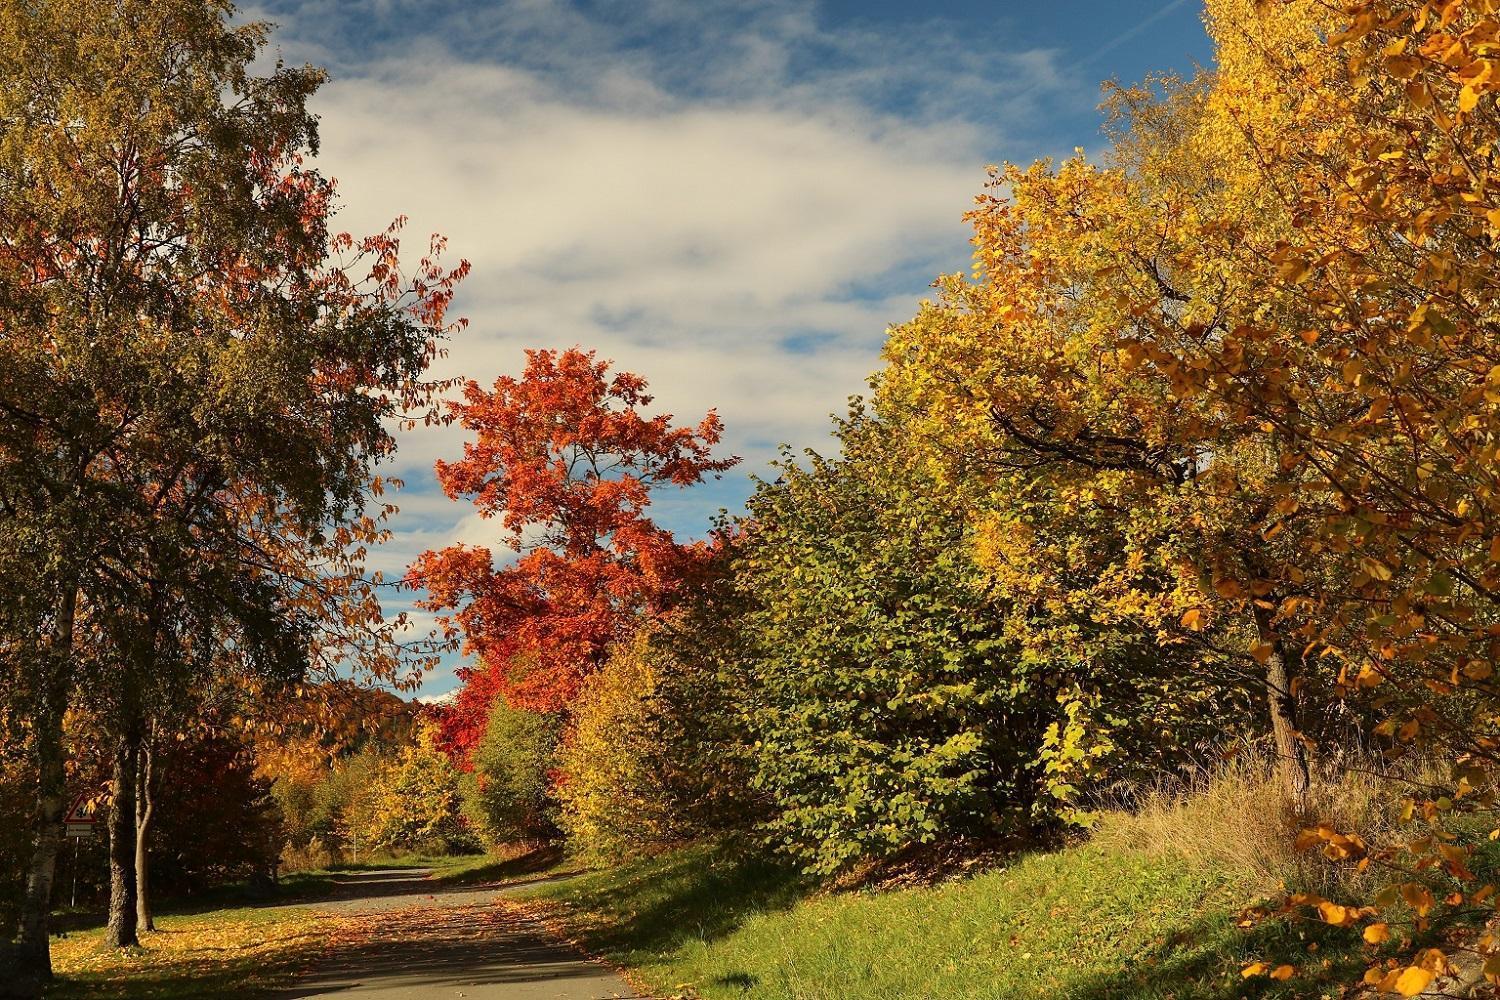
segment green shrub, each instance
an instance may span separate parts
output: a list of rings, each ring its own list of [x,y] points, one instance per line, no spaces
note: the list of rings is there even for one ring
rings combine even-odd
[[[744,669],[753,680],[747,709],[756,755],[756,782],[776,803],[766,830],[813,871],[828,873],[925,844],[987,832],[1028,815],[1036,793],[1031,763],[1055,707],[1042,679],[1018,660],[1004,633],[1007,613],[984,588],[982,576],[969,560],[965,526],[935,488],[903,465],[884,426],[858,413],[840,429],[846,455],[838,462],[813,455],[805,468],[784,458],[776,484],[762,484],[749,504],[752,520],[735,568],[738,585],[753,601],[741,624]]]
[[[561,724],[555,716],[514,708],[499,698],[492,707],[485,734],[473,752],[473,770],[462,782],[464,813],[480,836],[491,844],[551,838],[558,833],[556,805],[550,793]]]

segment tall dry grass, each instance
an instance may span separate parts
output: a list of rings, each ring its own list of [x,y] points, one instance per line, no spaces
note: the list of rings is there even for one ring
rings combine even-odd
[[[1092,839],[1103,848],[1171,856],[1185,864],[1210,867],[1247,895],[1306,890],[1329,896],[1354,896],[1369,891],[1378,873],[1362,872],[1351,863],[1329,861],[1318,850],[1298,851],[1294,842],[1300,830],[1326,823],[1341,832],[1357,832],[1372,848],[1391,844],[1399,837],[1401,804],[1414,787],[1435,784],[1442,776],[1436,763],[1410,762],[1395,766],[1363,757],[1328,761],[1317,768],[1305,799],[1290,797],[1266,755],[1249,750],[1215,766],[1116,795],[1113,807],[1105,810]]]

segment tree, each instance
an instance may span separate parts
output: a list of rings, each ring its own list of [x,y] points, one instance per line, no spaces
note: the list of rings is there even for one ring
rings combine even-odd
[[[1489,5],[1368,0],[1343,7],[1310,1],[1211,0],[1207,9],[1219,59],[1215,74],[1119,94],[1115,156],[1104,165],[1082,159],[997,173],[1003,191],[974,211],[977,279],[945,278],[940,301],[894,337],[889,351],[899,391],[945,449],[1022,467],[1064,504],[1108,506],[1136,541],[1090,596],[1094,604],[1208,654],[1203,663],[1261,667],[1281,756],[1297,762],[1317,739],[1316,717],[1338,713],[1366,727],[1369,740],[1393,754],[1417,747],[1452,761],[1453,788],[1414,796],[1411,813],[1433,827],[1380,859],[1408,873],[1407,899],[1431,899],[1424,871],[1469,882],[1469,847],[1444,816],[1495,806],[1494,690],[1500,549],[1493,470],[1497,405],[1495,241],[1500,225],[1493,160],[1500,126],[1492,50],[1500,25]],[[1423,989],[1447,964],[1440,950],[1405,967],[1372,971],[1371,985]],[[1158,600],[1130,582],[1144,571],[1170,583]],[[1420,904],[1422,927],[1447,911]]]
[[[552,796],[561,724],[556,714],[538,713],[509,705],[502,696],[493,703],[486,730],[471,754],[472,771],[464,777],[465,808],[473,826],[491,843],[552,839],[557,833],[556,806]]]
[[[610,644],[628,638],[642,618],[667,609],[711,553],[705,543],[682,545],[645,515],[653,493],[668,486],[688,487],[732,467],[738,459],[714,459],[710,453],[723,429],[712,411],[695,427],[671,427],[671,415],[643,416],[639,409],[651,403],[645,380],[628,372],[609,375],[610,363],[581,350],[531,350],[523,377],[500,377],[489,392],[471,380],[451,413],[474,435],[459,462],[438,462],[436,472],[450,498],[471,496],[482,517],[499,517],[520,558],[498,567],[490,549],[462,544],[423,554],[408,572],[407,583],[429,591],[423,607],[445,613],[449,629],[463,634],[465,650],[479,657],[444,724],[444,743],[465,761],[487,719],[494,694],[502,694],[514,707],[546,712],[561,709],[573,699],[583,679],[601,667]]]
[[[1067,821],[1082,821],[1083,800],[1107,778],[1181,760],[1171,750],[1208,732],[1201,709],[1220,693],[1127,630],[1098,619],[1071,615],[1001,581],[985,563],[982,531],[958,501],[964,490],[933,476],[920,446],[898,423],[857,403],[838,425],[839,459],[810,454],[804,465],[783,457],[775,483],[760,483],[733,549],[732,577],[743,606],[732,618],[732,647],[720,655],[743,679],[725,702],[743,714],[755,785],[768,801],[767,832],[814,871],[826,874],[917,851],[940,841],[950,847],[1045,835]],[[1159,726],[1181,741],[1156,752],[1138,754],[1159,736]],[[1095,721],[1080,737],[1081,715]]]
[[[430,724],[419,726],[414,739],[401,749],[381,772],[373,815],[370,819],[369,842],[374,847],[393,850],[453,852],[477,849],[478,841],[465,822],[460,807],[460,774],[447,756],[436,749]]]
[[[139,593],[159,566],[216,565],[239,583],[218,593],[239,594],[254,627],[287,640],[304,633],[305,594],[287,584],[274,552],[360,532],[372,465],[393,448],[388,420],[434,416],[427,403],[438,386],[423,377],[446,329],[444,311],[467,266],[444,272],[430,257],[405,276],[394,231],[360,241],[329,231],[333,184],[303,163],[316,148],[316,124],[305,103],[322,79],[320,70],[279,66],[263,78],[249,72],[268,35],[264,24],[229,27],[232,8],[221,0],[16,2],[0,3],[0,226],[0,346],[8,361],[0,375],[0,535],[10,536],[5,558],[32,560],[31,600],[10,597],[0,655],[27,668],[13,694],[32,711],[39,789],[34,856],[20,935],[21,965],[33,976],[48,975],[45,918],[64,805],[61,717],[86,665],[110,677],[125,654],[81,656],[77,643],[106,633],[100,616],[123,589]],[[139,555],[154,543],[165,550],[159,562],[144,564]]]

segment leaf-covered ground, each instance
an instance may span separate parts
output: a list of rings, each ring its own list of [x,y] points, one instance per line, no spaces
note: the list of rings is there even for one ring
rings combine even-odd
[[[1013,1000],[1228,1000],[1246,997],[1314,998],[1343,996],[1341,983],[1357,982],[1364,966],[1359,943],[1349,930],[1268,923],[1249,931],[1236,925],[1243,898],[1212,871],[1087,846],[1021,859],[1010,868],[943,885],[881,892],[804,895],[791,875],[741,863],[711,849],[699,848],[541,888],[531,898],[551,910],[586,946],[633,970],[658,991],[722,999],[832,1000],[853,997]],[[1289,981],[1245,980],[1239,972],[1250,959],[1296,962],[1299,968]],[[1311,954],[1304,933],[1318,937]]]
[[[200,914],[158,917],[158,931],[144,935],[141,949],[107,950],[102,947],[103,930],[73,932],[53,938],[53,962],[57,980],[47,994],[48,1000],[135,1000],[140,997],[167,1000],[221,996],[247,996],[291,980],[353,928],[343,921],[300,908],[218,910]]]

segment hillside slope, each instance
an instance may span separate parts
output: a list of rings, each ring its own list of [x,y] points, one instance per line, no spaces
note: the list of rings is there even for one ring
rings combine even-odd
[[[1270,923],[1247,929],[1236,926],[1247,895],[1226,872],[1145,853],[1087,843],[1052,853],[1026,856],[1007,868],[936,886],[836,894],[804,894],[793,875],[761,864],[737,861],[725,852],[701,846],[538,889],[533,898],[551,905],[586,946],[636,973],[657,992],[719,998],[830,1000],[868,997],[1099,1000],[1226,1000],[1243,997],[1332,997],[1342,995],[1336,983],[1358,981],[1365,962],[1353,933],[1323,926]],[[1295,962],[1304,963],[1287,982],[1242,978],[1240,971],[1252,959]],[[1306,967],[1307,943],[1300,935],[1317,936],[1317,964]]]

